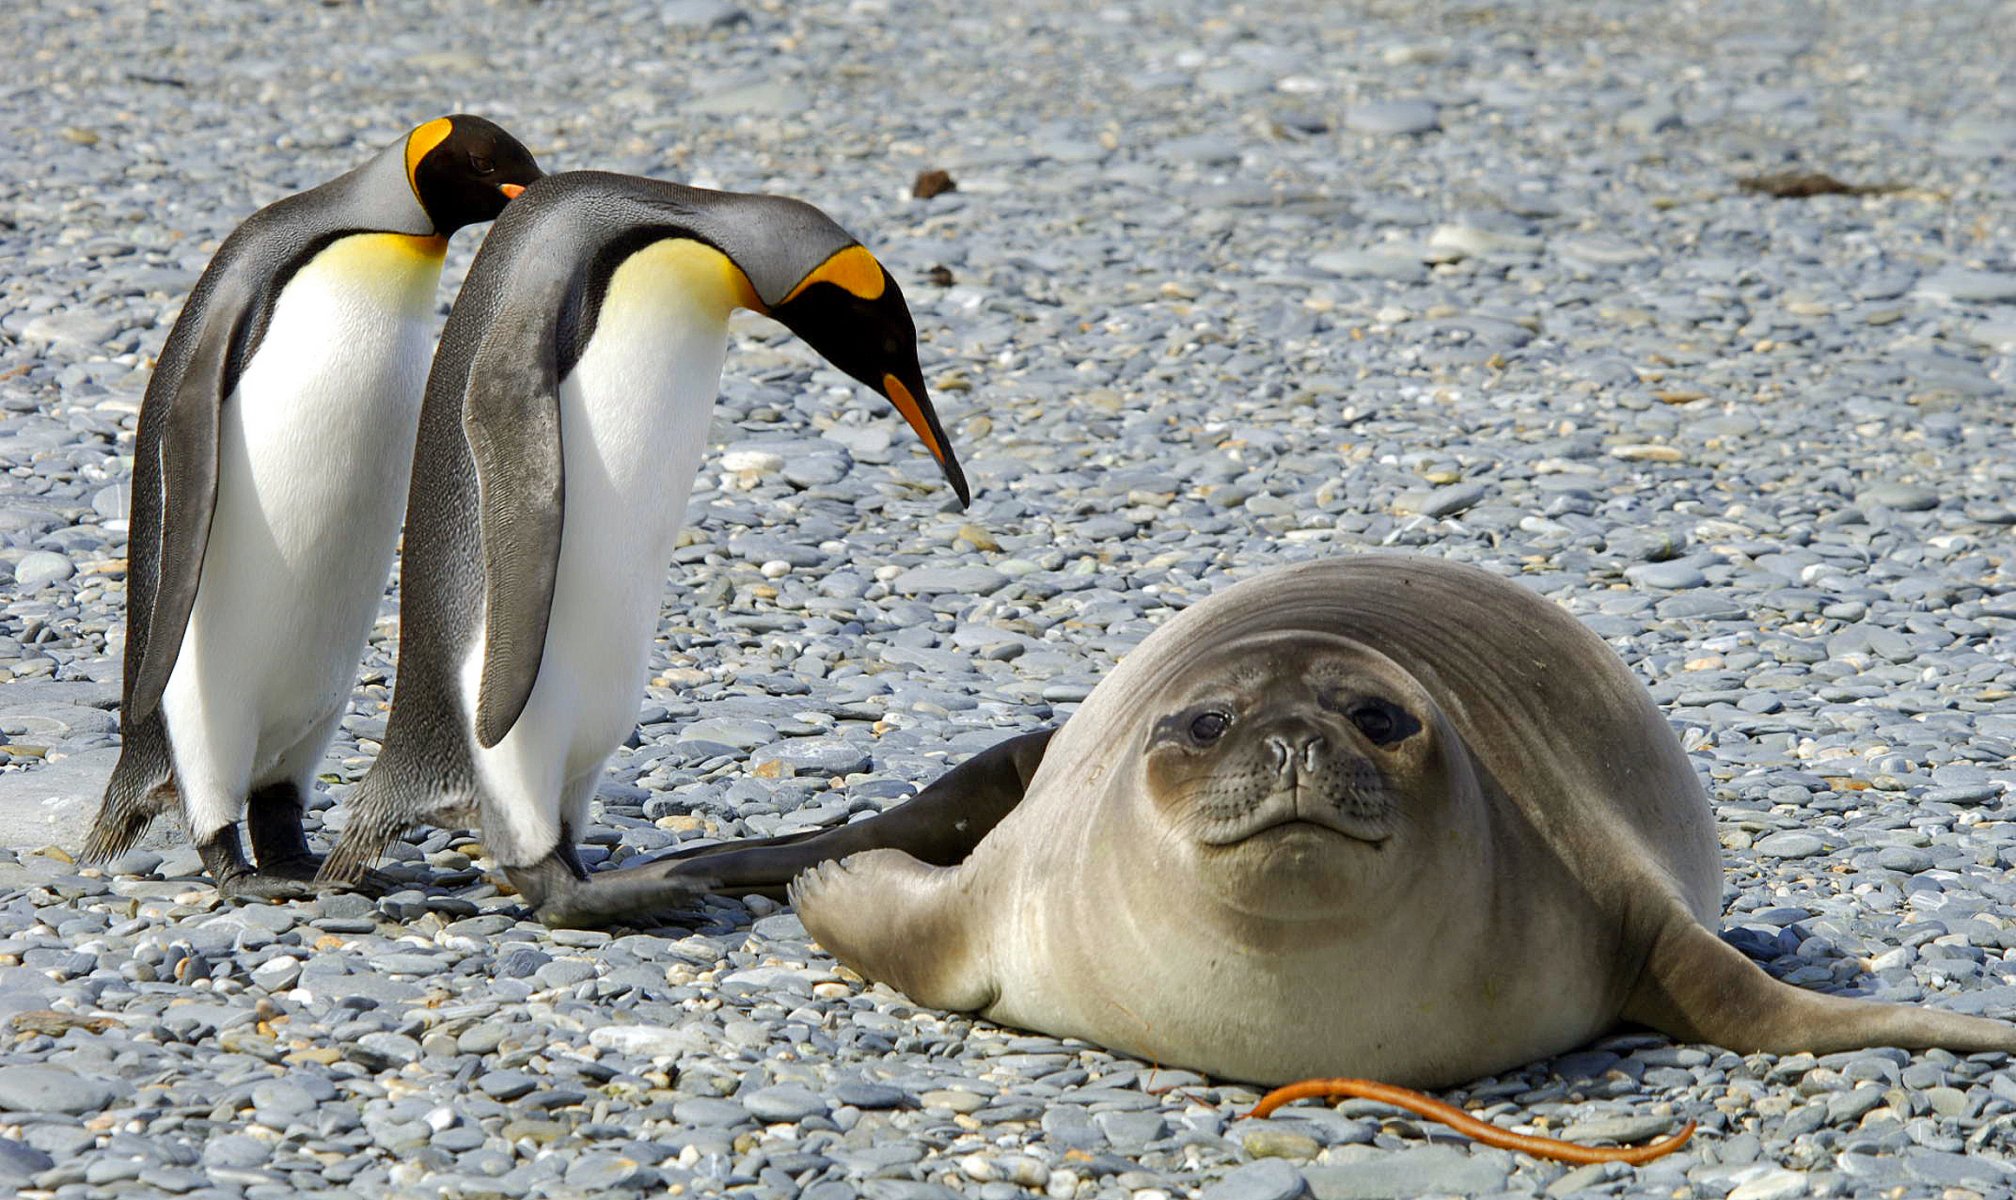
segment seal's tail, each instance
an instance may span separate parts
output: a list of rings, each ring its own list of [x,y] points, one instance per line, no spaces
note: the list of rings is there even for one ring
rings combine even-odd
[[[1641,976],[1621,1015],[1682,1040],[1709,1043],[1745,1053],[1829,1053],[1879,1046],[1916,1050],[1939,1048],[1958,1053],[1996,1051],[2016,1054],[2016,1026],[2002,1021],[1913,1006],[1847,998],[1808,991],[1777,980],[1678,907],[1659,931]]]

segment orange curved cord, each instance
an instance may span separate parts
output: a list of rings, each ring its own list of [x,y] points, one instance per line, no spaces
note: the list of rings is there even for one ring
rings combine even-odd
[[[1363,1079],[1347,1078],[1328,1078],[1303,1081],[1278,1088],[1265,1095],[1246,1116],[1264,1119],[1286,1103],[1305,1098],[1361,1098],[1392,1105],[1446,1125],[1487,1146],[1523,1152],[1537,1158],[1579,1164],[1614,1162],[1641,1165],[1672,1153],[1687,1142],[1698,1126],[1691,1121],[1675,1135],[1642,1146],[1609,1148],[1586,1146],[1549,1138],[1514,1133],[1479,1120],[1463,1110],[1409,1089]]]

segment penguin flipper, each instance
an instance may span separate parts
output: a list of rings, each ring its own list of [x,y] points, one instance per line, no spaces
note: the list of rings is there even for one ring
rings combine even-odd
[[[479,525],[484,567],[484,655],[475,722],[479,744],[488,749],[503,739],[524,709],[538,675],[557,577],[562,531],[564,487],[556,328],[561,305],[526,301],[513,305],[485,334],[472,359],[463,397],[463,427],[476,469],[479,492]]]
[[[135,726],[155,713],[176,662],[195,600],[218,494],[220,414],[229,388],[232,345],[240,323],[220,313],[211,305],[181,373],[166,396],[149,396],[149,402],[167,402],[154,461],[136,471],[136,487],[151,483],[157,488],[159,518],[153,555],[155,575],[151,606],[130,612],[128,638],[145,639],[138,665],[127,672],[124,722]]]

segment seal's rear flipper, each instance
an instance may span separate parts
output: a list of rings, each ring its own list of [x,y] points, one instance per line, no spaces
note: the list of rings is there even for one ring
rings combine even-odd
[[[1958,1053],[1993,1051],[2016,1053],[2016,1024],[1930,1009],[1825,995],[1789,985],[1775,979],[1676,905],[1655,939],[1638,982],[1628,998],[1622,1016],[1682,1040],[1709,1043],[1745,1053],[1830,1053],[1881,1045],[1916,1050],[1938,1048]]]
[[[1021,802],[1055,730],[1047,729],[1006,740],[974,756],[930,784],[915,797],[877,816],[828,830],[709,846],[664,858],[663,878],[683,882],[690,891],[734,895],[759,894],[782,900],[789,882],[808,867],[872,849],[893,848],[933,866],[952,866],[964,860],[987,833]]]
[[[971,890],[972,872],[958,868],[934,867],[896,850],[881,849],[810,867],[792,884],[789,895],[805,926],[823,948],[864,977],[889,984],[922,1005],[958,1011],[981,1011],[995,1003],[1000,990],[992,969],[988,940],[993,924]]]

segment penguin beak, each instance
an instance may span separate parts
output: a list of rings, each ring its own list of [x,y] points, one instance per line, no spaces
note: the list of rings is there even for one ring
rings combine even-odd
[[[514,200],[526,190],[523,185],[512,183],[498,184],[498,190],[509,200]]]
[[[921,379],[916,379],[907,384],[892,373],[883,375],[880,390],[903,417],[931,453],[960,500],[962,507],[970,506],[969,486],[944,434],[938,417],[930,402]]]

